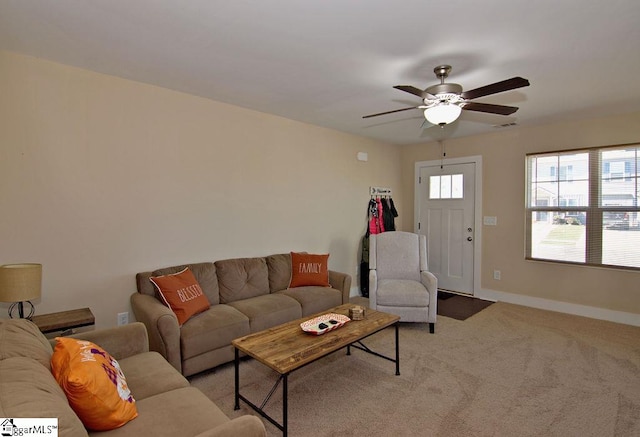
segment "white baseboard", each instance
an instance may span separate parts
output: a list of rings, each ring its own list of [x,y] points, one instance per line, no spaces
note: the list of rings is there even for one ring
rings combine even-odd
[[[577,304],[558,301],[535,297],[485,289],[481,289],[479,292],[475,293],[475,297],[487,300],[504,302],[536,308],[592,318],[636,326],[640,326],[640,314],[631,313]]]

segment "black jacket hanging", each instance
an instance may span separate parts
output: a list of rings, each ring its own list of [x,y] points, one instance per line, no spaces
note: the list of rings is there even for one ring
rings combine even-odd
[[[368,229],[366,233],[362,240],[362,246],[360,268],[360,292],[363,297],[369,297],[369,233]]]
[[[391,209],[393,216],[394,217],[398,217],[398,213],[396,209],[392,198],[390,196],[389,200]]]
[[[395,216],[393,212],[395,208],[392,209],[391,204],[391,198],[387,198],[382,200],[383,210],[383,222],[385,231],[395,231],[395,222],[394,217],[397,217],[397,211]]]

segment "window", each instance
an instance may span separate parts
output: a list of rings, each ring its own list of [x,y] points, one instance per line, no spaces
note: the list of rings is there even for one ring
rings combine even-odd
[[[526,258],[531,259],[640,269],[640,206],[638,200],[640,193],[640,144],[556,153],[527,155],[526,248]]]
[[[430,199],[463,199],[463,174],[452,174],[454,175],[431,176],[429,180],[429,187]]]

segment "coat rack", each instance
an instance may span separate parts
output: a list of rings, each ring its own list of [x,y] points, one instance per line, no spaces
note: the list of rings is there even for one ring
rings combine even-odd
[[[372,197],[377,196],[391,196],[392,194],[392,190],[391,188],[383,187],[372,187],[374,186],[370,187],[370,194]]]

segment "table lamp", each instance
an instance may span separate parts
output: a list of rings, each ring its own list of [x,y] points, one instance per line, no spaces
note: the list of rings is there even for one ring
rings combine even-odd
[[[17,305],[19,318],[25,318],[24,311],[24,302],[28,303],[31,307],[30,311],[26,318],[30,320],[34,313],[34,306],[30,301],[41,297],[42,265],[33,263],[25,263],[21,264],[9,264],[0,266],[0,302],[12,302],[9,308],[9,317],[13,318],[13,311]]]

